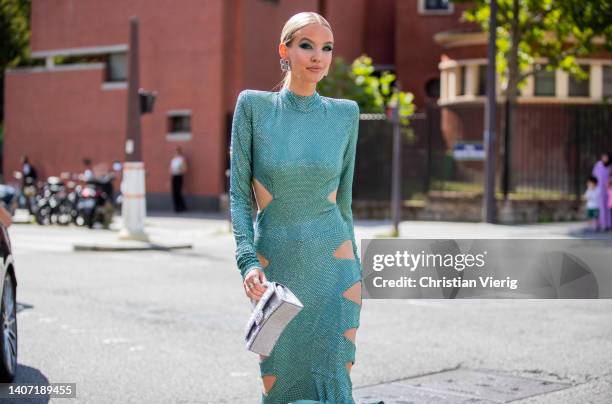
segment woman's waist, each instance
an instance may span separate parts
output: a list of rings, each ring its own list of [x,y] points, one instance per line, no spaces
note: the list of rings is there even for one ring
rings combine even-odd
[[[272,234],[276,237],[283,237],[293,239],[320,238],[324,234],[337,233],[348,234],[347,224],[342,217],[337,207],[332,206],[325,209],[314,211],[281,211],[283,212],[265,210],[263,213],[258,212],[255,227],[256,235],[263,236],[267,236]]]

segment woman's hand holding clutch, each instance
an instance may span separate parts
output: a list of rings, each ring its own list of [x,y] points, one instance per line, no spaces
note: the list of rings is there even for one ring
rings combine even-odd
[[[259,268],[254,268],[249,272],[245,278],[243,285],[246,295],[251,299],[258,301],[266,290],[267,288],[266,283],[267,281],[264,272]]]

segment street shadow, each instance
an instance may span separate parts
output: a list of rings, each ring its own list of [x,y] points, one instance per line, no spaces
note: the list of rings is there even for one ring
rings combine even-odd
[[[35,385],[49,385],[49,379],[37,369],[24,365],[18,364],[15,376],[13,383]],[[30,404],[44,404],[50,401],[48,396],[44,396],[32,398],[28,397],[18,398],[13,399],[1,398],[2,397],[9,397],[9,388],[10,384],[0,384],[0,401],[9,400],[12,402],[17,399],[19,403]]]
[[[18,313],[24,310],[29,309],[33,309],[34,306],[30,304],[17,302],[16,312]]]
[[[386,219],[353,219],[354,226],[365,227],[374,227],[387,226],[391,227],[393,224],[392,220]]]
[[[608,231],[609,232],[601,232],[595,231],[586,227],[582,228],[578,228],[572,229],[567,232],[567,235],[572,237],[585,239],[608,240],[612,240],[612,232]]]
[[[214,212],[192,211],[188,211],[179,213],[175,213],[171,211],[155,211],[147,210],[147,217],[158,218],[175,218],[198,219],[211,219],[220,220],[227,219],[227,214],[222,212]]]

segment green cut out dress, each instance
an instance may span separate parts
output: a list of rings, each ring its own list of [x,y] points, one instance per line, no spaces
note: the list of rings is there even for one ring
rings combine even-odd
[[[324,97],[316,92],[309,96],[300,96],[286,88],[278,92],[244,90],[239,94],[233,119],[231,145],[230,205],[236,248],[236,262],[243,279],[252,268],[261,267],[268,280],[286,285],[305,306],[283,331],[270,355],[259,362],[261,375],[276,378],[267,394],[262,390],[261,403],[354,403],[348,363],[355,363],[355,345],[344,332],[357,331],[360,316],[362,270],[355,240],[351,207],[353,178],[359,121],[359,107],[355,101]],[[258,212],[253,226],[251,190],[257,180],[273,198]]]

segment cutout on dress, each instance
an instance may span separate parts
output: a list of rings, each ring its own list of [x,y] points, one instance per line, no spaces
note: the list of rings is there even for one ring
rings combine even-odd
[[[328,195],[327,199],[332,203],[336,203],[336,201],[337,189],[336,189]]]
[[[357,328],[350,328],[346,330],[345,329],[344,336],[348,339],[354,344],[356,344],[355,343]]]
[[[253,178],[252,182],[256,200],[258,206],[258,210],[261,211],[265,209],[268,204],[272,201],[273,197],[271,193],[254,177]]]
[[[262,255],[260,253],[256,253],[261,265],[262,265],[263,268],[267,267],[269,265],[269,261]]]
[[[355,258],[353,251],[353,249],[352,240],[348,240],[344,241],[335,251],[333,255],[337,258],[346,259],[350,259],[354,260]]]
[[[262,377],[264,388],[264,394],[268,395],[268,393],[272,388],[276,381],[277,377],[273,375],[266,375]]]
[[[353,362],[351,361],[350,361],[346,363],[346,368],[348,373],[350,374],[352,366],[353,366]]]
[[[355,283],[350,287],[343,292],[343,296],[348,299],[356,303],[361,306],[361,281],[359,281]]]

